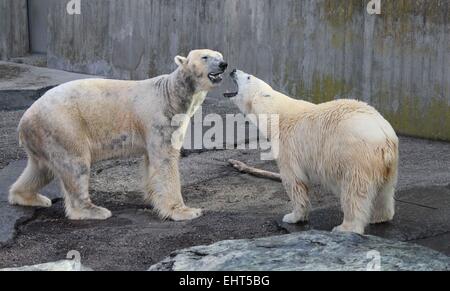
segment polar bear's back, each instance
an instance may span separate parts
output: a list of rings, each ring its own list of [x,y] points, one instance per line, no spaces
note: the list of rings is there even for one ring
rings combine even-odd
[[[27,148],[46,148],[50,152],[50,144],[55,140],[66,148],[82,149],[85,153],[88,147],[94,161],[141,151],[144,144],[144,130],[142,116],[137,113],[135,103],[139,102],[140,107],[150,113],[145,116],[151,118],[156,111],[161,98],[156,95],[148,94],[152,84],[140,81],[127,81],[100,79],[87,79],[68,82],[50,90],[32,105],[23,115],[18,127],[20,141]],[[146,102],[155,106],[145,106]],[[143,98],[145,92],[149,97]]]
[[[343,173],[351,173],[357,169],[361,172],[382,177],[382,172],[391,167],[396,167],[398,160],[398,139],[391,125],[372,107],[361,101],[343,99],[317,105],[305,114],[300,114],[297,120],[295,133],[286,133],[294,138],[284,150],[295,153],[296,158],[290,162],[297,163],[312,180],[316,180],[326,184],[329,189],[335,189],[337,180],[325,177],[337,177]]]
[[[397,137],[393,128],[376,109],[364,102],[351,99],[340,99],[320,104],[313,109],[309,114],[308,118],[314,121],[315,124],[320,127],[320,130],[332,135],[338,135],[346,138],[361,139],[372,142],[383,141],[387,138],[397,140]]]

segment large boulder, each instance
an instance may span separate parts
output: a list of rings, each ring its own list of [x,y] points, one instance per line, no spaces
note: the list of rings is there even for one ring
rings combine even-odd
[[[237,271],[246,270],[250,271],[293,270],[450,270],[450,257],[427,248],[412,244],[388,240],[373,236],[364,236],[347,233],[334,233],[319,231],[307,231],[292,234],[255,239],[231,240],[223,241],[207,246],[198,246],[176,251],[159,263],[150,267],[149,271],[165,271],[169,270],[184,271]]]

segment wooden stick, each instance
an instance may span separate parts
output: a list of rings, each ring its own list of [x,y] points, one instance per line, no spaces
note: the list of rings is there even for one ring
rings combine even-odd
[[[273,180],[279,182],[283,181],[282,180],[280,174],[251,167],[242,162],[236,160],[230,159],[228,161],[234,168],[243,173],[246,173],[257,177],[262,178]]]

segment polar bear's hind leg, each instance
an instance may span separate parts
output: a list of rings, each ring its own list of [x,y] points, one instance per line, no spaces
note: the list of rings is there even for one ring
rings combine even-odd
[[[350,178],[343,182],[343,185],[341,195],[341,204],[344,214],[344,219],[342,224],[334,228],[333,231],[348,232],[363,234],[366,227],[370,220],[372,211],[372,203],[377,193],[377,187],[366,178],[356,174],[359,171],[356,171]]]
[[[304,222],[308,221],[308,216],[310,209],[310,201],[308,195],[308,188],[305,183],[297,179],[290,179],[286,177],[283,177],[283,183],[286,190],[290,198],[293,205],[293,211],[283,217],[283,222],[293,224],[300,222]]]
[[[11,187],[8,199],[10,204],[15,205],[27,206],[42,207],[50,207],[52,204],[51,200],[37,192],[48,184],[53,180],[53,173],[45,165],[41,164],[33,157],[29,155],[29,156],[26,168],[18,179]]]
[[[61,187],[64,195],[66,214],[69,219],[76,220],[83,220],[87,219],[98,220],[104,220],[112,216],[110,211],[104,208],[96,206],[91,202],[88,191],[89,177],[89,168],[86,164],[74,162],[72,166],[72,170],[63,172],[60,176],[62,184]]]
[[[47,140],[49,148],[52,152],[49,163],[55,174],[61,180],[61,187],[64,198],[66,214],[69,219],[76,220],[85,220],[89,219],[96,220],[104,220],[112,216],[110,211],[104,208],[94,205],[91,201],[88,190],[89,186],[90,170],[90,156],[89,151],[86,146],[79,142],[74,141],[66,144],[71,144],[71,148],[67,148],[54,139]]]
[[[388,180],[381,188],[375,199],[371,221],[372,224],[382,223],[390,221],[393,219],[395,212],[395,197],[396,175],[398,174],[394,173],[395,176]]]

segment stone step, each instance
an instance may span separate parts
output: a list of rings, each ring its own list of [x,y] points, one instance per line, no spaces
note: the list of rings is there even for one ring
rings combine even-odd
[[[74,73],[58,70],[32,66],[28,65],[9,62],[0,61],[0,110],[15,110],[27,108],[47,91],[52,88],[59,85],[73,80],[91,78],[96,78],[97,76]]]

